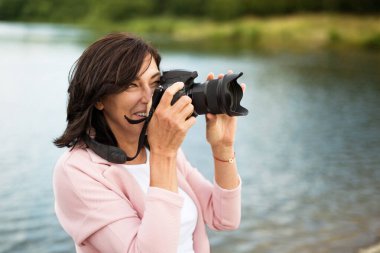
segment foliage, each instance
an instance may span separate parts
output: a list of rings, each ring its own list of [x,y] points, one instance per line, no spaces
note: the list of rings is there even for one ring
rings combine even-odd
[[[214,20],[228,20],[238,18],[244,16],[252,16],[311,12],[335,12],[362,14],[372,14],[380,12],[380,1],[376,0],[356,0],[243,0],[132,0],[82,0],[78,1],[74,0],[0,0],[0,20],[33,21],[43,21],[72,23],[83,20],[94,19],[100,19],[110,22],[118,22],[136,17],[147,17],[152,16],[167,15],[179,17],[199,17],[208,18]]]
[[[155,46],[166,48],[177,48],[213,51],[224,50],[256,50],[261,49],[270,51],[285,50],[311,50],[331,48],[344,50],[358,48],[376,50],[380,50],[380,16],[366,16],[327,14],[299,14],[279,17],[268,17],[264,18],[254,17],[247,17],[226,21],[214,20],[203,18],[180,18],[169,16],[143,18],[136,18],[102,27],[98,24],[91,24],[90,28],[94,28],[97,32],[94,39],[111,31],[128,31],[139,35],[150,41],[154,41]]]
[[[364,42],[364,46],[368,48],[369,49],[378,49],[376,50],[380,49],[380,32],[378,33],[373,35]]]
[[[95,31],[97,35],[115,31],[127,31],[139,34],[158,43],[171,43],[170,47],[189,47],[199,47],[216,49],[229,48],[254,49],[261,48],[270,50],[275,49],[328,48],[362,48],[380,50],[380,0],[374,0],[355,0],[180,0],[68,0],[0,0],[0,20],[29,22],[51,22],[77,24]]]

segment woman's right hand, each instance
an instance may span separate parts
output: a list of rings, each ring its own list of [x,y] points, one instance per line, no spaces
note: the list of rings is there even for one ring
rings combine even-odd
[[[181,82],[177,82],[168,88],[164,93],[158,106],[153,114],[148,127],[148,140],[150,147],[150,187],[157,187],[169,190],[169,191],[178,192],[178,183],[176,169],[176,158],[177,152],[191,126],[195,123],[195,117],[189,117],[195,109],[191,103],[191,98],[187,96],[181,96],[172,106],[171,104],[174,94],[183,88],[184,84]]]
[[[181,145],[190,127],[193,126],[196,120],[193,116],[189,117],[193,112],[194,108],[191,98],[187,96],[181,96],[172,106],[171,103],[173,97],[185,84],[181,82],[177,82],[170,86],[164,93],[158,106],[153,114],[148,127],[148,140],[150,147],[150,151],[152,154],[156,154],[168,157],[175,157],[179,148]]]

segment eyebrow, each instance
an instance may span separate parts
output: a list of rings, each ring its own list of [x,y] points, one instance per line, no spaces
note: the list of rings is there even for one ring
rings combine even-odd
[[[152,79],[156,77],[161,75],[159,71],[157,72],[150,77],[150,79]],[[137,77],[136,80],[140,80],[140,77]]]

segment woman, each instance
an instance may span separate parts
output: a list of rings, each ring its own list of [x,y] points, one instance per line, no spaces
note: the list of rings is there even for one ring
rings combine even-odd
[[[152,95],[160,80],[159,64],[160,57],[156,50],[140,39],[124,33],[115,33],[100,39],[87,48],[77,62],[71,73],[67,114],[67,127],[62,136],[55,140],[57,147],[70,147],[57,162],[54,173],[55,210],[60,223],[68,234],[73,238],[77,252],[187,252],[209,252],[210,248],[204,224],[215,230],[235,230],[240,224],[240,205],[241,185],[236,166],[233,147],[237,118],[224,115],[207,115],[207,141],[211,145],[215,167],[215,180],[214,185],[206,180],[187,160],[180,147],[189,129],[196,122],[192,115],[193,106],[189,97],[183,96],[171,106],[173,95],[183,87],[184,83],[175,83],[166,90],[149,123],[147,130],[147,145],[141,149],[136,158],[121,164],[104,159],[91,149],[88,140],[92,140],[108,146],[117,147],[130,156],[136,153],[143,124],[131,124],[144,121],[150,108]],[[213,74],[209,74],[207,79],[214,79]]]

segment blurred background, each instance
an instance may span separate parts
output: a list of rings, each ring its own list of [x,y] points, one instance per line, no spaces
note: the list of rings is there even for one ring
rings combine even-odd
[[[159,49],[163,59],[161,70],[179,68],[199,71],[198,82],[204,81],[208,72],[225,73],[230,69],[244,73],[240,80],[248,85],[241,104],[250,110],[249,116],[240,118],[235,149],[240,173],[243,181],[242,220],[240,229],[233,232],[209,232],[212,252],[219,253],[235,252],[276,253],[349,253],[364,252],[380,242],[380,4],[377,0],[184,0],[134,0],[81,0],[0,0],[0,150],[0,253],[46,252],[53,253],[75,252],[73,242],[61,228],[54,214],[54,197],[52,191],[52,175],[55,162],[63,151],[55,147],[51,142],[64,131],[69,69],[87,46],[101,36],[114,31],[132,32],[146,39]],[[183,144],[183,148],[192,164],[208,178],[213,179],[211,152],[205,140],[205,120],[200,116]]]

